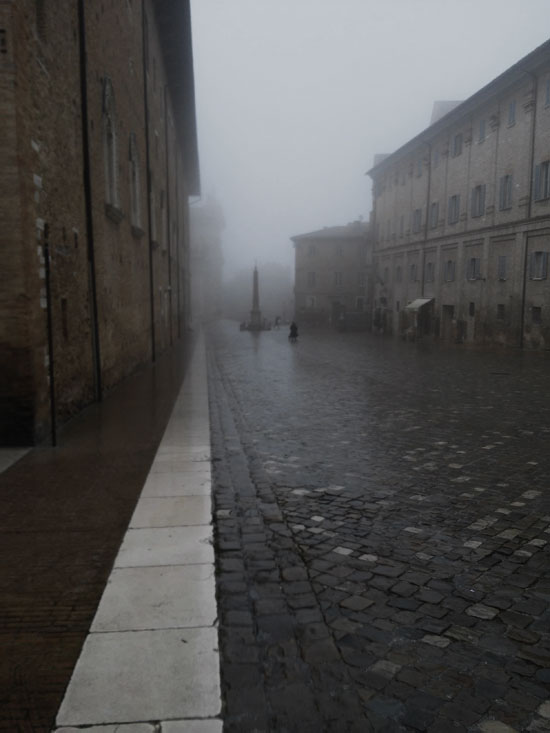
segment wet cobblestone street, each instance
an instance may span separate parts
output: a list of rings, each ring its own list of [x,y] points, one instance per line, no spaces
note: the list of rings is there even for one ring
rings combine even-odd
[[[288,343],[286,329],[258,334],[240,333],[235,322],[222,322],[210,328],[208,344],[220,636],[226,732],[406,731],[503,733],[550,731],[550,354],[470,350],[391,341],[368,334],[302,332],[296,346]]]

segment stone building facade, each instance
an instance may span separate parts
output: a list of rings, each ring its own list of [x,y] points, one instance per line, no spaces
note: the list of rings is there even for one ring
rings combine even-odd
[[[0,102],[4,133],[0,138],[0,278],[0,386],[1,442],[27,444],[44,438],[53,423],[64,421],[184,336],[189,319],[189,233],[187,197],[199,191],[189,2],[172,0],[132,0],[100,3],[81,0],[0,0]]]
[[[365,222],[357,221],[344,226],[326,227],[320,230],[291,237],[295,251],[295,318],[303,324],[343,326],[353,328],[365,327],[370,321],[368,309],[370,299],[369,288],[368,237],[369,227]]]
[[[538,48],[392,154],[384,157],[368,172],[373,181],[373,212],[374,324],[380,330],[397,335],[416,337],[427,333],[448,342],[467,342],[531,348],[550,348],[550,293],[547,262],[550,249],[550,41]]]

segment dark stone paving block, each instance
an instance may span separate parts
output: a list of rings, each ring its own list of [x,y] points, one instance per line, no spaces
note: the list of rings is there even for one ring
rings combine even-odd
[[[441,619],[449,613],[449,610],[439,605],[424,603],[418,609],[419,614]]]
[[[294,619],[286,613],[282,614],[278,614],[268,615],[257,618],[257,626],[262,638],[272,642],[278,642],[293,639],[296,625]]]
[[[224,624],[228,626],[234,626],[251,627],[253,622],[252,621],[252,616],[251,612],[247,611],[239,610],[230,610],[225,613],[223,620]]]
[[[401,721],[406,726],[417,731],[425,731],[434,720],[434,713],[431,711],[411,705],[409,700],[405,705],[406,709]]]
[[[440,715],[457,722],[465,726],[472,726],[479,720],[479,716],[477,712],[465,708],[458,704],[451,702],[452,703],[447,703],[442,706],[439,711]]]
[[[339,659],[339,652],[331,638],[325,638],[309,643],[303,647],[303,653],[305,661],[311,664],[315,664],[335,661]]]

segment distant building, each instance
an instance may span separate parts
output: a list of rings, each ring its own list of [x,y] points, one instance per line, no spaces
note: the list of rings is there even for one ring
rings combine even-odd
[[[7,0],[0,3],[0,70],[2,133],[0,137],[0,273],[0,442],[27,444],[43,439],[54,422],[63,422],[184,336],[190,320],[190,285],[188,194],[199,194],[189,0],[145,0],[141,2],[88,3],[83,0]]]
[[[223,289],[222,282],[223,272],[222,233],[225,227],[223,212],[219,203],[212,196],[203,201],[190,206],[190,220],[191,266],[193,275],[191,284],[193,320],[199,319],[208,321],[220,317],[222,313],[222,295]]]
[[[292,237],[295,253],[295,317],[300,323],[315,325],[344,325],[351,328],[365,327],[370,319],[369,309],[368,224],[358,221],[343,226],[327,227],[320,230]]]
[[[550,288],[548,284],[548,259],[550,251],[550,45],[548,41],[445,115],[390,156],[378,161],[369,173],[373,180],[373,252],[374,284],[373,319],[377,330],[414,338],[425,333],[449,342],[467,342],[550,349]]]

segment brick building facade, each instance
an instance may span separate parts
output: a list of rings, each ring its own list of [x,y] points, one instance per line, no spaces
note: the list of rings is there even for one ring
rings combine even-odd
[[[295,251],[295,316],[300,322],[318,325],[337,325],[339,321],[347,320],[350,327],[364,325],[368,317],[369,292],[368,241],[368,224],[358,221],[345,226],[327,227],[321,230],[291,237]]]
[[[547,263],[550,247],[550,44],[548,41],[392,154],[377,163],[369,173],[373,180],[374,282],[374,324],[383,331],[399,335],[430,334],[449,342],[470,342],[541,348],[550,348],[550,291],[547,278]]]
[[[0,85],[3,134],[0,138],[0,264],[0,384],[1,442],[28,444],[44,438],[54,419],[63,422],[183,336],[190,318],[188,195],[199,193],[189,4],[172,0],[132,0],[100,3],[81,0],[0,0]]]

